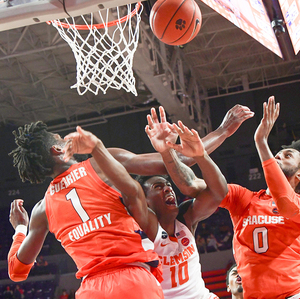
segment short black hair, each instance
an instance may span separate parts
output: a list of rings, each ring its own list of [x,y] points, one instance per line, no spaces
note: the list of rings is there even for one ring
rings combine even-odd
[[[226,286],[230,285],[229,284],[229,277],[230,273],[233,268],[237,267],[237,266],[236,262],[235,264],[233,264],[227,272],[226,279]]]
[[[169,176],[165,175],[157,175],[147,176],[137,175],[135,178],[135,180],[139,182],[143,189],[145,194],[146,194],[146,190],[145,186],[146,180],[147,182],[150,178],[155,177],[161,177],[165,179],[170,182],[170,180]]]
[[[293,142],[289,145],[282,145],[283,150],[284,149],[286,149],[290,148],[295,149],[300,152],[300,139],[296,141],[291,141]]]

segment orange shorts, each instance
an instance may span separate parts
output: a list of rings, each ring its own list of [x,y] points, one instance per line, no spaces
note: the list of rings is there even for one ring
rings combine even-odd
[[[75,299],[92,299],[96,298],[107,299],[123,299],[127,298],[134,299],[160,299],[164,298],[161,286],[154,276],[146,269],[142,267],[132,266],[121,268],[106,272],[84,279],[80,287],[76,293]]]

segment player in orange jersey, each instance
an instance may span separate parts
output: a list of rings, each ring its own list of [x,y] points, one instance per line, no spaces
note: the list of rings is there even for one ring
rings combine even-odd
[[[263,106],[263,117],[255,133],[255,144],[261,160],[268,189],[257,192],[253,192],[237,185],[229,185],[229,192],[221,205],[229,210],[234,227],[234,237],[233,242],[235,259],[238,266],[238,271],[242,278],[244,293],[244,298],[276,298],[280,299],[291,298],[300,298],[300,197],[298,193],[300,177],[300,152],[299,141],[285,147],[274,157],[268,145],[268,137],[279,114],[279,104],[275,104],[273,95]]]
[[[136,298],[163,298],[162,288],[157,281],[161,281],[161,272],[157,255],[153,250],[153,245],[141,230],[133,217],[129,215],[128,211],[135,217],[147,218],[148,212],[143,191],[139,184],[133,180],[124,167],[112,157],[99,138],[77,126],[77,132],[67,136],[67,142],[58,135],[47,132],[45,125],[41,122],[36,122],[19,129],[19,135],[15,134],[16,142],[19,146],[13,153],[21,178],[36,181],[40,180],[39,173],[53,178],[43,199],[33,209],[30,221],[29,232],[27,236],[28,216],[22,205],[22,200],[15,200],[11,206],[10,220],[16,231],[13,243],[8,256],[10,278],[15,281],[25,280],[43,244],[45,237],[50,229],[76,264],[78,269],[77,278],[83,278],[81,286],[76,293],[76,298]],[[69,153],[74,149],[80,153],[92,153],[93,159],[78,163],[74,159]],[[75,135],[79,141],[75,143]],[[116,189],[122,191],[122,196]]]
[[[226,281],[227,291],[232,293],[232,299],[243,299],[243,290],[241,277],[239,275],[237,269],[237,265],[235,264],[233,264],[227,272]]]
[[[142,203],[140,189],[127,174],[125,167],[128,172],[147,175],[167,173],[159,153],[136,155],[125,150],[113,148],[108,150],[97,140],[97,146],[100,145],[100,151],[93,151],[93,158],[78,164],[72,157],[68,156],[66,163],[62,149],[66,143],[58,134],[53,134],[47,131],[46,125],[41,122],[36,122],[19,129],[19,134],[15,133],[15,137],[18,148],[13,151],[14,162],[23,181],[28,180],[32,183],[39,183],[44,181],[46,177],[52,177],[52,181],[43,200],[36,204],[32,212],[29,228],[29,233],[26,237],[29,216],[23,207],[23,200],[15,200],[11,206],[10,220],[16,231],[11,249],[8,257],[10,278],[16,281],[25,280],[41,248],[48,231],[52,231],[61,242],[67,252],[71,255],[78,267],[77,278],[84,278],[81,288],[77,294],[77,298],[95,297],[100,290],[92,285],[96,282],[107,280],[107,289],[121,292],[122,297],[128,291],[132,299],[134,295],[143,298],[138,290],[142,288],[148,299],[152,289],[156,289],[157,294],[151,297],[160,296],[159,290],[153,284],[153,278],[145,268],[149,268],[155,273],[159,274],[156,267],[157,256],[152,251],[153,244],[148,243],[144,235],[140,230],[133,218],[128,215],[124,207],[123,202],[131,214],[142,223],[149,210]],[[239,127],[244,120],[250,117],[248,107],[236,106],[228,112],[219,128],[207,136],[203,140],[207,149],[211,151],[218,146]],[[164,133],[164,127],[157,123],[157,133],[156,138],[158,142]],[[122,281],[123,288],[113,288],[111,282],[111,276],[116,281]],[[79,136],[90,133],[78,129]],[[118,191],[114,189],[112,183],[123,193],[123,199]],[[120,294],[111,294],[108,296],[117,298]],[[101,288],[101,297],[107,291]],[[136,275],[140,279],[134,279],[131,275]],[[70,141],[66,144],[74,146]],[[149,288],[149,292],[145,289],[145,285]],[[176,138],[174,131],[171,136]],[[113,159],[114,156],[120,163]],[[128,288],[129,284],[133,289]]]

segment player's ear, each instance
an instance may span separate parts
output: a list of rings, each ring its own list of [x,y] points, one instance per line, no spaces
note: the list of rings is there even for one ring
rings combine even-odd
[[[62,148],[58,145],[53,145],[50,149],[50,151],[51,155],[56,156],[61,155],[62,153]]]
[[[227,287],[227,292],[231,292],[229,285]]]
[[[296,177],[299,183],[300,181],[300,168],[299,168],[296,173]]]

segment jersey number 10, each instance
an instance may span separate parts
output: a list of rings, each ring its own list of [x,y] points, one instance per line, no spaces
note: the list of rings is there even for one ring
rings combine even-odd
[[[185,283],[189,280],[188,268],[188,264],[186,260],[185,262],[181,263],[178,265],[171,267],[170,266],[171,276],[172,288],[177,287],[179,282],[179,285],[181,285]]]

